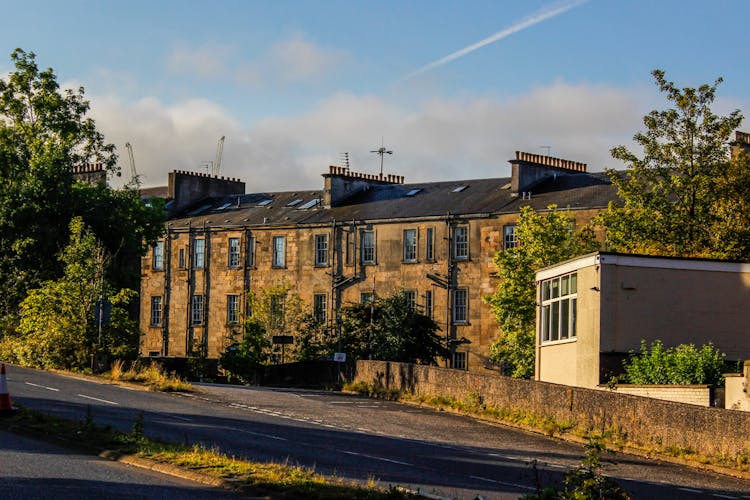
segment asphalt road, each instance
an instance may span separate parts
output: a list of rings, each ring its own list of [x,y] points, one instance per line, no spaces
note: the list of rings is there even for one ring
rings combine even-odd
[[[396,484],[454,498],[474,498],[477,494],[490,498],[513,498],[534,491],[539,484],[544,486],[560,482],[566,470],[580,463],[583,447],[487,423],[471,418],[398,403],[371,400],[344,394],[313,391],[201,385],[202,394],[188,396],[146,392],[33,370],[9,366],[8,381],[12,398],[25,406],[69,418],[83,419],[89,406],[96,422],[130,430],[138,412],[144,412],[145,433],[154,438],[214,446],[229,454],[258,460],[285,461],[312,467],[321,472],[364,481],[373,478],[384,484]],[[750,482],[623,454],[606,454],[607,474],[616,478],[635,498],[750,498]]]
[[[189,499],[221,499],[238,498],[223,490],[206,487],[187,481],[93,456],[78,453],[26,437],[0,431],[0,497],[4,499],[73,499],[80,500],[172,498]]]

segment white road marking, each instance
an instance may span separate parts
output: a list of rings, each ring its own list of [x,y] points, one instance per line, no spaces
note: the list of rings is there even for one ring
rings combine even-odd
[[[514,487],[520,489],[534,491],[536,488],[523,485],[515,483],[509,483],[490,479],[482,477],[476,476],[469,476],[470,478],[479,480],[489,482],[506,486]]]
[[[159,412],[151,412],[155,414],[163,417],[175,419],[188,422],[192,422],[193,420],[189,418],[178,416],[176,415]]]
[[[119,405],[119,403],[102,399],[81,394],[78,394],[78,396],[84,398],[101,402],[114,405]]]
[[[46,389],[52,391],[59,392],[59,389],[51,387],[41,385],[29,382],[24,382],[28,385],[40,388]]]
[[[257,436],[275,440],[284,441],[289,441],[285,438],[284,438],[277,436],[261,433],[254,432],[240,429],[235,429],[237,430],[244,433]]]
[[[331,401],[327,404],[356,404],[359,402],[357,401]]]
[[[712,497],[731,499],[737,499],[738,497],[726,495],[718,494],[713,494]]]
[[[678,488],[679,490],[692,493],[703,493],[701,492],[703,491],[689,488],[684,488],[680,487],[682,488]]]
[[[350,455],[359,456],[372,459],[377,460],[408,466],[413,466],[413,464],[405,462],[387,458],[374,456],[355,452],[347,451],[342,452]]]

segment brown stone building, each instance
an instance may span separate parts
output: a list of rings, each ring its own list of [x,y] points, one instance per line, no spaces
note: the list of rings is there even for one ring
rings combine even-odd
[[[201,341],[213,359],[227,347],[227,339],[245,307],[245,292],[285,281],[293,284],[306,305],[335,329],[336,310],[347,303],[369,300],[373,293],[386,295],[403,289],[413,297],[414,303],[439,324],[453,352],[446,364],[459,369],[480,370],[487,365],[489,347],[498,335],[498,324],[481,298],[495,290],[497,279],[493,257],[497,251],[516,245],[515,227],[522,205],[544,211],[550,203],[572,210],[577,225],[584,224],[616,195],[605,173],[586,173],[586,164],[518,151],[511,162],[512,177],[459,181],[404,184],[404,177],[360,174],[338,167],[330,167],[321,190],[246,194],[243,182],[193,173],[173,172],[169,176],[170,216],[165,237],[142,262],[141,301],[142,356],[184,357],[193,341]]]

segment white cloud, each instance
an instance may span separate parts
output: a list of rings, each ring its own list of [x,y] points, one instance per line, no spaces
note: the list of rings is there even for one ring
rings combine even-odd
[[[619,144],[629,145],[633,133],[640,128],[642,115],[647,111],[639,94],[612,88],[567,84],[559,82],[512,99],[500,100],[488,98],[436,99],[417,104],[408,109],[376,96],[337,95],[319,103],[312,111],[294,117],[265,119],[246,129],[226,110],[207,100],[184,101],[168,106],[154,98],[143,99],[133,104],[127,104],[115,98],[92,98],[94,116],[101,130],[123,151],[126,140],[133,144],[139,173],[145,176],[145,185],[164,185],[168,171],[176,169],[197,169],[201,163],[214,158],[217,138],[226,135],[221,175],[242,178],[247,184],[248,191],[318,189],[322,187],[321,175],[330,164],[338,164],[341,152],[350,151],[353,170],[368,172],[379,171],[379,157],[368,152],[380,146],[381,135],[394,154],[386,158],[385,172],[405,175],[408,182],[509,176],[508,161],[516,150],[545,153],[539,146],[551,146],[550,155],[589,163],[589,170],[601,170],[606,166],[615,166],[609,155],[609,148]],[[123,172],[129,172],[123,153]]]
[[[201,46],[191,46],[185,43],[179,43],[167,54],[166,61],[167,68],[174,73],[191,75],[203,78],[214,78],[224,75],[228,70],[228,63],[230,58],[237,50],[233,47],[228,45],[213,43],[208,43]]]
[[[322,76],[329,72],[334,66],[346,57],[343,52],[324,49],[307,40],[300,34],[295,34],[271,47],[267,56],[267,61],[273,69],[273,73],[283,80],[290,82],[299,81]]]

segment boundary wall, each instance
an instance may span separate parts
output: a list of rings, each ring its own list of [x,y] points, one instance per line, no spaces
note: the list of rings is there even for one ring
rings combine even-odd
[[[441,396],[463,401],[475,399],[480,395],[485,405],[524,412],[540,417],[573,424],[576,430],[604,432],[610,430],[617,431],[625,445],[661,449],[681,449],[702,455],[732,457],[747,453],[750,448],[750,412],[704,407],[596,389],[583,388],[429,366],[379,361],[357,361],[353,382],[362,382],[419,396]]]

